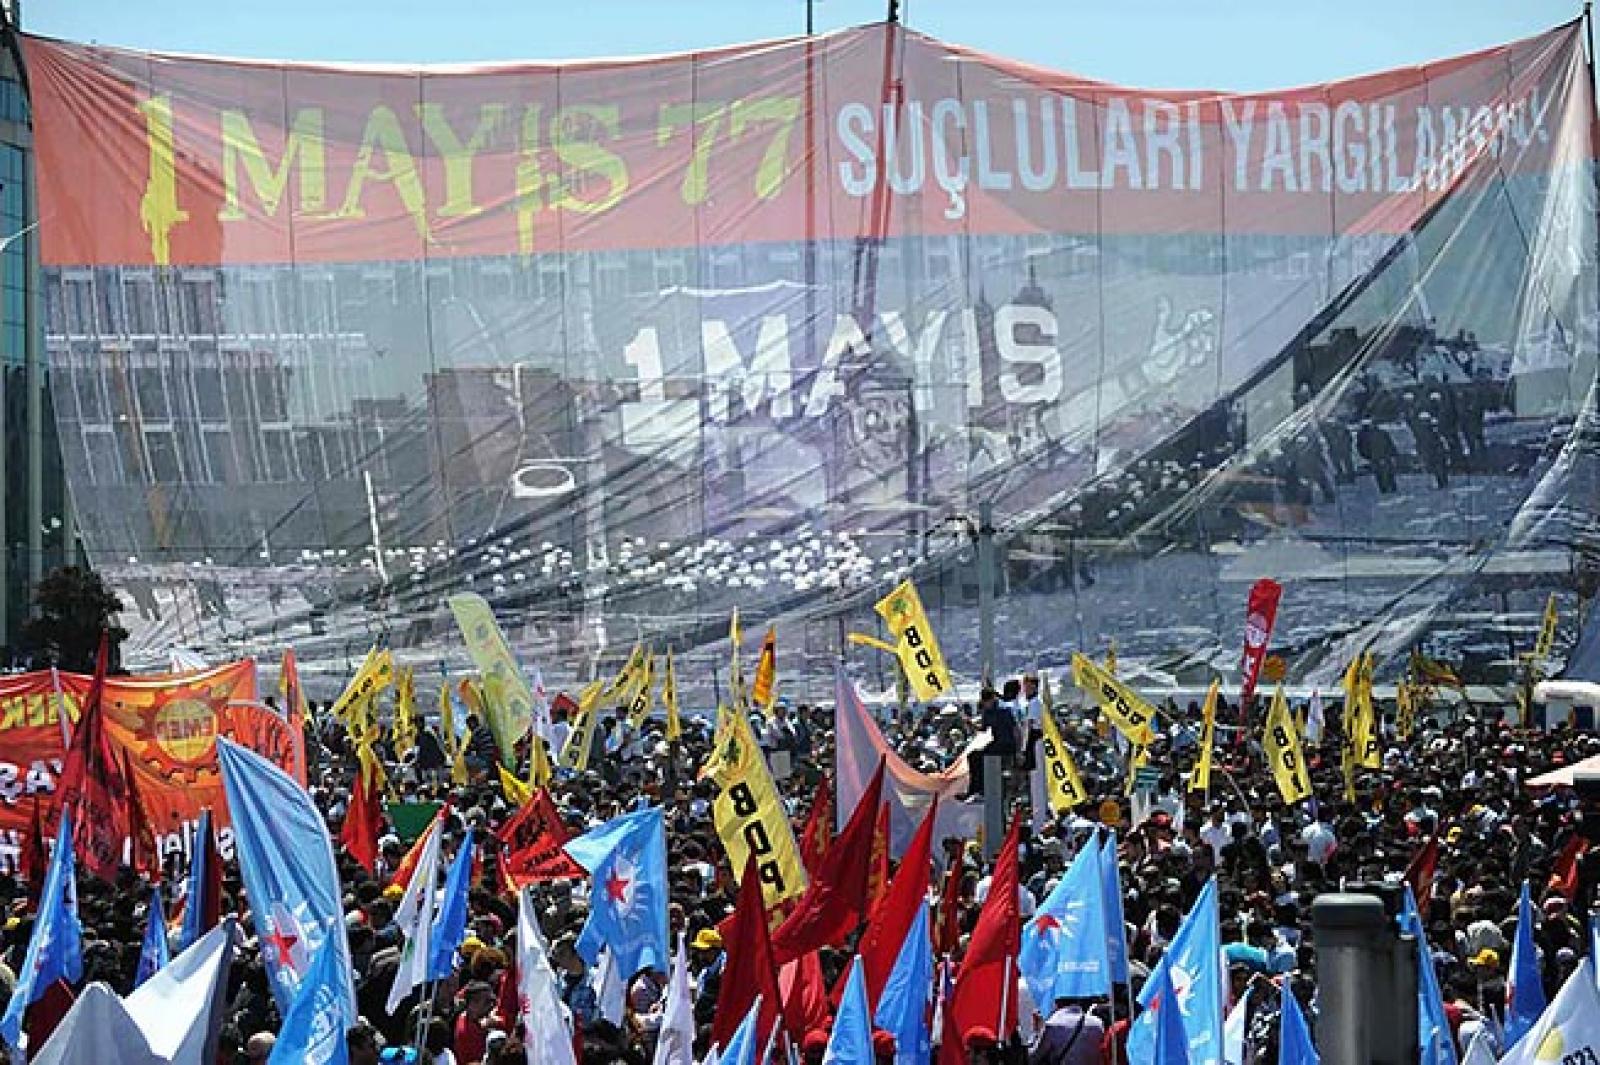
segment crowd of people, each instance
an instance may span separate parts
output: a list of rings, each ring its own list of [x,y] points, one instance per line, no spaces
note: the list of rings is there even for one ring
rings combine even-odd
[[[1146,976],[1208,880],[1217,879],[1231,995],[1246,1000],[1241,1061],[1274,1062],[1281,995],[1296,995],[1315,1030],[1318,1012],[1310,902],[1320,893],[1355,883],[1398,885],[1429,846],[1437,848],[1426,879],[1413,877],[1454,1039],[1463,1051],[1478,1031],[1500,1038],[1520,887],[1527,881],[1537,902],[1539,970],[1551,996],[1587,951],[1586,922],[1600,865],[1600,851],[1586,846],[1600,822],[1569,789],[1529,790],[1530,776],[1600,753],[1600,738],[1565,727],[1531,731],[1508,724],[1499,708],[1428,707],[1404,741],[1384,725],[1382,768],[1360,772],[1350,800],[1340,768],[1339,706],[1333,701],[1321,742],[1306,745],[1315,798],[1286,806],[1251,730],[1218,729],[1210,789],[1187,789],[1200,738],[1200,706],[1167,703],[1147,760],[1160,774],[1138,803],[1129,802],[1125,758],[1092,709],[1064,706],[1054,712],[1090,793],[1087,801],[1062,816],[1031,809],[1027,773],[1037,771],[1038,685],[1019,677],[970,705],[890,706],[879,718],[886,741],[913,767],[932,771],[949,765],[980,729],[992,733],[1005,760],[1006,803],[1019,813],[1019,909],[1025,922],[1081,847],[1116,829],[1131,984],[1105,999],[1031,1003],[1016,1034],[964,1033],[963,1059],[1038,1065],[1126,1062],[1131,1009]],[[391,881],[410,844],[387,830],[371,871],[341,853],[344,905],[362,1020],[347,1036],[351,1063],[418,1060],[436,1065],[500,1065],[527,1060],[509,968],[516,954],[517,901],[498,874],[495,832],[515,810],[499,780],[493,735],[474,718],[465,739],[466,784],[454,783],[438,721],[422,721],[408,750],[394,750],[392,729],[378,745],[394,801],[449,803],[442,821],[446,859],[470,834],[485,855],[453,977],[385,1008],[405,944],[395,914],[402,890]],[[635,730],[616,714],[601,721],[586,772],[557,771],[549,795],[574,835],[645,804],[662,807],[666,819],[672,934],[689,948],[699,1058],[706,1053],[725,959],[718,925],[731,914],[738,888],[710,815],[716,785],[696,777],[710,750],[711,720],[685,714],[682,738],[669,743],[658,720]],[[651,1063],[665,1007],[667,972],[629,973],[622,1002],[608,1007],[576,944],[588,897],[583,880],[550,880],[531,888],[583,1065]],[[238,869],[229,862],[222,911],[238,915],[244,937],[231,974],[218,1062],[266,1062],[280,1024]],[[778,774],[797,838],[833,761],[834,711],[781,701],[750,719]],[[116,889],[85,877],[78,897],[85,937],[83,982],[102,980],[121,993],[133,986],[146,914],[131,901],[149,897],[130,869]],[[358,758],[342,723],[315,711],[306,726],[310,791],[336,839],[350,805]],[[952,889],[961,936],[971,932],[987,896],[992,866],[978,840],[940,840],[930,897]],[[31,934],[30,884],[0,875],[0,896],[10,901],[0,982],[9,991]],[[791,1059],[819,1065],[829,1034],[824,1023],[792,1040]],[[29,1008],[29,1030],[38,1035],[71,996],[63,985]],[[847,971],[851,942],[821,955],[823,978],[832,989]],[[873,1044],[882,1061],[894,1060],[894,1042],[881,1036]],[[959,973],[965,938],[942,960]],[[181,883],[181,857],[168,867],[168,884]],[[1238,710],[1223,705],[1217,720],[1235,722]]]

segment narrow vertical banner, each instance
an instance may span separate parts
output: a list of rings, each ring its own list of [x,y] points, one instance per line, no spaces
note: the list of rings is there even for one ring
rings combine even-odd
[[[757,665],[750,692],[750,701],[756,708],[765,709],[771,706],[776,695],[775,682],[776,665],[775,656],[775,629],[769,626],[760,649]]]
[[[1284,801],[1292,804],[1310,797],[1312,793],[1308,769],[1305,763],[1299,731],[1289,710],[1282,686],[1278,685],[1265,724],[1263,739],[1263,749],[1277,786]]]
[[[1281,584],[1264,577],[1253,584],[1248,596],[1241,666],[1240,721],[1245,724],[1249,703],[1253,695],[1268,648],[1282,591]]]
[[[489,726],[503,754],[510,751],[532,725],[534,697],[488,604],[482,597],[472,592],[450,596],[448,603],[462,633],[469,655],[497,696],[487,708]]]
[[[949,693],[953,686],[946,664],[919,596],[913,583],[908,578],[875,604],[875,609],[897,641],[896,651],[916,699],[925,702]]]

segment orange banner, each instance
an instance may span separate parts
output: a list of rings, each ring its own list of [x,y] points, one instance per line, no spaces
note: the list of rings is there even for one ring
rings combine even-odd
[[[187,851],[201,808],[210,806],[219,831],[218,842],[224,857],[232,857],[232,836],[216,756],[215,739],[220,734],[251,747],[292,773],[296,768],[296,739],[290,725],[257,701],[255,662],[246,660],[196,672],[107,678],[105,701],[108,731],[135,770],[137,789],[164,854]],[[34,796],[47,806],[53,800],[64,756],[57,712],[57,679],[47,670],[0,678],[0,869],[13,869],[27,837]],[[59,693],[72,720],[93,679],[86,675],[59,673]]]
[[[157,265],[425,259],[868,237],[1221,232],[1325,235],[1406,230],[1480,161],[1502,172],[1549,170],[1566,126],[1589,121],[1579,25],[1575,22],[1540,36],[1440,62],[1329,84],[1262,94],[1131,90],[971,51],[893,26],[874,25],[832,34],[649,59],[440,68],[345,67],[189,58],[26,38],[39,164],[39,212],[46,265]]]

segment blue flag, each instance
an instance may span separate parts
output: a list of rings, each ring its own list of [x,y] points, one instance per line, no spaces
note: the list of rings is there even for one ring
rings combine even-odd
[[[1289,981],[1285,979],[1280,996],[1280,1010],[1279,1065],[1319,1065],[1319,1057],[1312,1040],[1306,1020],[1297,999],[1289,985]]]
[[[164,910],[159,885],[151,888],[151,895],[147,915],[147,925],[139,957],[135,980],[135,987],[141,985],[170,961],[170,955]]]
[[[346,1033],[358,1017],[344,994],[348,976],[347,964],[339,957],[338,942],[328,936],[300,981],[292,1005],[286,1014],[267,1065],[348,1065]]]
[[[1022,930],[1018,968],[1039,1011],[1048,1017],[1058,999],[1104,997],[1112,992],[1107,956],[1109,943],[1104,916],[1104,885],[1100,847],[1092,838],[1083,848]]]
[[[756,1045],[758,1022],[761,1005],[761,996],[757,995],[750,1009],[723,1049],[718,1060],[718,1065],[757,1065],[759,1049]]]
[[[1142,1059],[1135,1054],[1131,1041],[1128,1050],[1130,1061],[1146,1060],[1155,1065],[1188,1065],[1190,1044],[1182,1013],[1183,1000],[1173,983],[1171,966],[1159,965],[1156,973],[1146,986],[1150,1001],[1140,1019],[1148,1017],[1153,1043],[1151,1057]]]
[[[333,849],[325,823],[306,791],[290,776],[259,754],[219,736],[215,743],[235,838],[235,848],[267,971],[280,1012],[286,1016],[296,998],[295,992],[311,961],[320,955],[325,941],[334,946],[328,965],[336,966],[351,1017],[357,1016],[348,943],[342,908],[342,891]]]
[[[593,965],[602,946],[609,948],[619,972],[630,976],[647,967],[665,972],[670,958],[668,940],[668,885],[664,824],[661,809],[654,807],[618,817],[564,845],[567,853],[590,873],[592,881],[588,916],[577,943],[578,953]]]
[[[881,993],[875,1016],[876,1025],[892,1034],[896,1041],[895,1065],[928,1065],[931,1055],[931,1038],[928,1026],[927,1008],[934,977],[933,957],[929,932],[928,907],[924,905],[919,908]]]
[[[78,914],[75,880],[74,844],[70,808],[64,810],[60,828],[42,888],[38,911],[22,967],[18,970],[15,985],[5,1013],[0,1019],[0,1037],[12,1048],[18,1047],[26,1007],[41,996],[46,989],[59,978],[74,983],[82,977],[82,929]]]
[[[1411,888],[1406,885],[1399,923],[1402,933],[1410,935],[1415,939],[1418,956],[1418,1007],[1419,1065],[1457,1065],[1458,1059],[1431,952]]]
[[[1542,1015],[1547,1004],[1533,938],[1534,913],[1527,880],[1522,883],[1519,903],[1517,928],[1512,950],[1507,991],[1507,1011],[1505,1029],[1505,1046],[1514,1046]]]
[[[1114,831],[1105,838],[1101,850],[1101,872],[1104,882],[1104,916],[1110,974],[1114,983],[1127,984],[1130,978],[1122,894],[1118,866],[1117,839]]]
[[[430,958],[427,973],[427,980],[438,980],[449,976],[454,968],[456,954],[465,938],[474,847],[470,832],[464,839],[448,872],[443,895],[429,935]]]
[[[1160,1060],[1155,1057],[1158,1039],[1157,1018],[1149,1008],[1162,983],[1175,989],[1182,1025],[1188,1040],[1188,1059],[1198,1065],[1219,1065],[1223,1060],[1223,977],[1220,953],[1220,929],[1216,879],[1210,879],[1164,952],[1138,1000],[1145,1010],[1131,1026],[1127,1050],[1131,1061]]]
[[[822,1065],[873,1065],[875,1059],[872,1038],[872,1021],[866,993],[864,973],[859,955],[852,962],[851,968],[824,1054]]]
[[[185,950],[209,930],[202,927],[205,911],[205,892],[209,877],[210,843],[212,829],[210,808],[201,811],[192,847],[186,884],[185,906],[178,942],[179,952]]]

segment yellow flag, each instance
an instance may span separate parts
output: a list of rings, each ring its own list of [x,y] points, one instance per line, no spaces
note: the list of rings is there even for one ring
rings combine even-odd
[[[681,739],[682,729],[679,711],[674,661],[671,650],[666,653],[666,662],[661,697],[666,713],[666,738],[669,742]]]
[[[787,814],[744,712],[720,706],[713,749],[699,775],[716,783],[720,791],[713,803],[713,821],[733,869],[741,876],[753,852],[766,906],[770,907],[801,894],[807,885],[806,874]]]
[[[603,680],[595,680],[584,688],[578,699],[579,705],[566,742],[558,758],[560,766],[581,772],[586,771],[594,732],[599,719],[598,706],[604,684]]]
[[[1041,716],[1042,727],[1040,744],[1045,760],[1047,796],[1051,811],[1057,814],[1069,811],[1088,800],[1088,794],[1074,761],[1061,736],[1052,710],[1045,708]]]
[[[607,705],[625,704],[630,703],[638,685],[639,676],[647,663],[649,654],[643,643],[636,643],[629,656],[612,681],[604,690],[603,699]]]
[[[335,717],[348,724],[353,711],[368,704],[384,689],[392,683],[394,670],[392,655],[387,649],[381,650],[375,647],[370,649],[362,663],[342,694],[337,699],[332,710]]]
[[[1138,770],[1147,764],[1149,760],[1149,750],[1147,746],[1139,745],[1131,750],[1128,760],[1128,773],[1125,785],[1124,796],[1132,796],[1136,788]]]
[[[1556,595],[1552,592],[1548,597],[1540,630],[1533,653],[1536,663],[1542,663],[1548,656],[1553,644],[1559,620]]]
[[[533,718],[533,694],[487,601],[472,592],[450,596],[447,602],[461,632],[468,652],[488,686],[492,684],[493,698],[487,706],[485,720],[501,752],[503,762],[510,760],[516,743],[529,731]]]
[[[1107,650],[1105,658],[1104,667],[1107,673],[1115,676],[1118,670],[1118,664],[1116,642],[1114,638],[1110,643]]]
[[[1308,770],[1303,755],[1299,732],[1289,710],[1281,683],[1275,693],[1264,727],[1263,748],[1281,795],[1286,803],[1292,804],[1310,797],[1312,793]]]
[[[654,654],[647,654],[627,706],[629,724],[636,729],[642,726],[652,710],[653,704],[654,669]]]
[[[395,755],[398,759],[415,747],[417,734],[414,700],[414,670],[410,667],[401,667],[395,674],[395,706],[392,736]]]
[[[1416,707],[1416,695],[1409,680],[1402,679],[1398,684],[1396,690],[1396,736],[1403,741],[1409,740],[1413,730]]]
[[[439,696],[440,702],[439,708],[443,743],[451,761],[451,769],[450,778],[453,785],[462,786],[470,783],[465,758],[466,743],[457,737],[454,718],[454,705],[450,695],[448,678],[441,683]]]
[[[730,617],[729,637],[731,647],[730,682],[735,706],[743,705],[745,697],[740,657],[742,638],[738,609],[735,607]]]
[[[526,783],[520,780],[503,765],[496,765],[503,794],[507,801],[513,805],[519,807],[525,804],[531,797],[534,789]]]
[[[1214,680],[1209,689],[1203,706],[1203,725],[1199,757],[1191,772],[1188,784],[1188,792],[1201,791],[1209,792],[1214,742],[1215,717],[1219,691],[1219,682]]]
[[[775,695],[775,628],[769,627],[764,638],[758,658],[758,662],[751,688],[750,699],[754,706],[765,709],[771,706]]]
[[[1072,663],[1074,684],[1097,701],[1102,712],[1135,747],[1146,747],[1153,738],[1154,709],[1151,705],[1104,669],[1080,653],[1074,653]]]
[[[953,686],[945,662],[914,584],[908,578],[875,605],[875,609],[897,641],[896,652],[916,698],[920,701],[929,701],[949,692]]]

